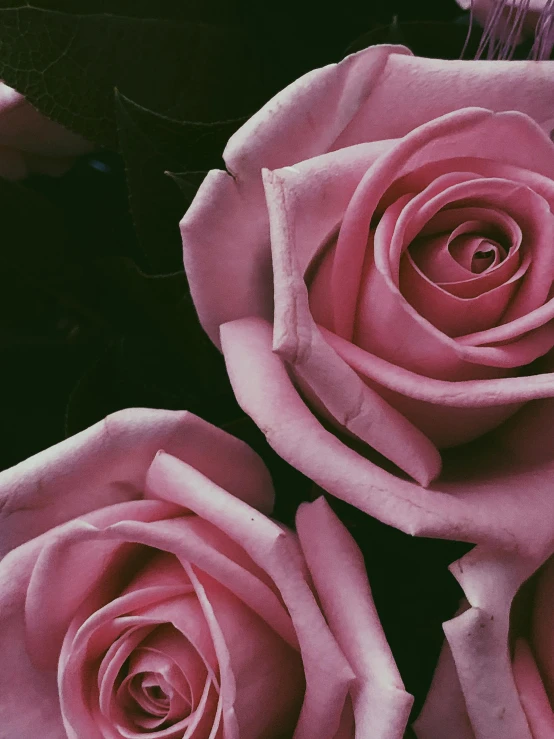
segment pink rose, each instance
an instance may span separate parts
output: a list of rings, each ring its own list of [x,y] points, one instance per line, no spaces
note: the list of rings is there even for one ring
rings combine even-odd
[[[440,658],[425,705],[415,725],[417,739],[442,739],[446,725],[451,739],[547,739],[554,736],[554,558],[554,545],[550,544],[552,554],[529,582],[525,582],[537,567],[539,561],[493,551],[482,551],[478,547],[452,566],[451,570],[464,590],[469,603],[456,618],[444,624],[447,641]]]
[[[323,499],[301,506],[297,515],[298,536],[266,516],[274,505],[271,477],[259,457],[244,443],[188,413],[132,409],[120,413],[0,474],[0,542],[5,555],[0,564],[0,734],[16,739],[115,738],[267,739],[271,737],[401,739],[412,702],[404,690],[373,605],[361,552]]]
[[[0,176],[12,180],[22,179],[33,173],[57,176],[66,172],[76,156],[92,150],[92,146],[89,142],[39,113],[20,93],[0,82]]]
[[[407,533],[537,549],[551,533],[543,525],[542,509],[551,505],[554,445],[549,429],[553,419],[554,271],[554,148],[548,136],[554,124],[554,63],[445,61],[412,57],[403,47],[376,46],[304,76],[275,97],[232,137],[223,155],[230,172],[210,171],[182,222],[185,266],[200,320],[213,341],[221,346],[238,401],[264,432],[275,451],[326,490]]]

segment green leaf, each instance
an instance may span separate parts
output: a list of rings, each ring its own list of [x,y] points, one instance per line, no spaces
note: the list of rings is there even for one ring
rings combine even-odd
[[[50,0],[45,7],[14,7],[15,3],[0,0],[0,77],[24,94],[45,114],[99,144],[115,149],[118,140],[113,101],[114,88],[143,107],[178,120],[213,121],[237,117],[253,111],[262,102],[260,74],[256,60],[237,14],[230,13],[221,0],[213,0],[204,8],[199,0],[183,0],[180,12],[173,10],[160,18],[156,3],[140,3],[141,13],[133,12],[129,0],[87,2],[83,13],[80,5],[62,0]],[[211,22],[210,7],[217,22]]]
[[[245,118],[208,124],[175,120],[155,113],[135,103],[116,91],[115,106],[120,150],[125,161],[131,208],[139,242],[145,255],[147,268],[156,272],[165,272],[182,268],[181,243],[178,224],[208,169],[223,166],[221,154],[230,136],[244,122]],[[180,193],[165,172],[189,170],[188,190]]]

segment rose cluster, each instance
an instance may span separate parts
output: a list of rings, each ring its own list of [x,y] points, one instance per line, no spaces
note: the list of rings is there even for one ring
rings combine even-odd
[[[207,334],[222,351],[237,400],[280,456],[323,491],[408,534],[464,541],[477,546],[450,568],[466,597],[444,627],[446,639],[425,704],[412,727],[419,739],[546,739],[554,735],[554,435],[554,62],[424,60],[400,46],[374,46],[304,76],[274,97],[233,135],[223,154],[227,170],[210,170],[181,223],[185,268],[197,313]],[[362,553],[323,495],[299,506],[292,530],[272,517],[275,489],[263,460],[247,444],[185,411],[128,409],[0,474],[0,737],[89,739],[403,739],[412,707],[375,608]],[[40,155],[20,145],[26,167]]]

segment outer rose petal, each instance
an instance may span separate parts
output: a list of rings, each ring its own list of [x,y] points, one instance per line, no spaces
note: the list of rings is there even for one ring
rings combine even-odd
[[[185,265],[192,295],[201,323],[214,343],[219,344],[219,325],[235,318],[258,314],[270,319],[272,308],[272,285],[268,222],[262,188],[261,169],[283,167],[328,151],[367,98],[386,65],[389,54],[410,54],[409,50],[395,46],[380,46],[352,55],[343,61],[306,74],[273,98],[231,138],[224,152],[224,159],[231,174],[216,170],[209,173],[181,224]]]
[[[469,476],[466,464],[462,463],[462,474],[457,478],[453,468],[449,479],[436,481],[427,489],[389,473],[349,448],[334,435],[326,431],[302,400],[292,382],[283,361],[272,351],[272,326],[260,319],[244,319],[224,325],[221,330],[223,349],[231,382],[240,405],[255,421],[279,455],[327,491],[388,524],[412,534],[494,545],[508,551],[516,549],[538,558],[549,550],[553,527],[551,482],[554,471],[552,456],[552,436],[544,432],[551,425],[554,408],[545,401],[527,406],[504,426],[497,445],[487,447],[487,459],[480,459],[474,449]],[[522,445],[530,454],[518,451],[518,440],[522,434],[528,434]]]
[[[24,546],[25,552],[19,551],[19,556],[8,556],[0,564],[2,575],[0,586],[0,652],[2,659],[0,674],[0,732],[9,726],[9,736],[29,739],[36,736],[38,726],[44,739],[67,739],[60,712],[58,692],[55,673],[38,671],[32,663],[25,647],[25,631],[24,610],[27,585],[41,544],[31,543]]]
[[[408,720],[413,698],[406,693],[378,618],[369,588],[365,566],[361,553],[346,529],[322,497],[313,503],[305,503],[300,506],[296,518],[296,525],[301,544],[327,621],[356,675],[351,691],[357,736],[375,739],[401,739]]]
[[[528,644],[522,639],[516,642],[513,667],[514,676],[520,699],[534,739],[552,739],[554,735],[554,715],[543,682]]]
[[[477,547],[450,568],[464,591],[471,607],[443,626],[455,664],[467,711],[476,739],[538,739],[532,735],[520,700],[513,673],[509,648],[510,611],[513,598],[521,585],[540,564],[541,559],[530,559]],[[439,717],[432,714],[439,709],[431,693],[428,705],[422,711],[422,721],[417,725],[418,739],[434,739],[433,731]]]
[[[269,474],[260,458],[244,443],[189,413],[141,409],[129,409],[115,413],[86,430],[0,473],[0,556],[38,535],[81,514],[112,504],[142,498],[147,470],[156,452],[161,448],[193,465],[233,494],[264,512],[271,512],[273,505],[273,489]]]

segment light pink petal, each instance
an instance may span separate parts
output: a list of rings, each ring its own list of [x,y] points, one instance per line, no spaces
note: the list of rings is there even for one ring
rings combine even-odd
[[[122,542],[133,542],[175,555],[182,563],[191,562],[219,581],[224,582],[231,591],[257,613],[286,641],[293,646],[297,646],[297,638],[287,613],[275,593],[252,573],[226,556],[205,539],[203,530],[195,531],[194,518],[176,518],[156,521],[122,520],[101,530],[77,521],[58,537],[53,553],[48,552],[43,560],[66,561],[69,576],[77,563],[87,556],[98,562],[98,569],[106,563],[107,555],[117,552]],[[43,622],[39,621],[40,605],[50,601],[47,594],[35,587],[36,594],[33,599],[29,598],[29,628],[34,653],[46,660],[50,652],[56,649],[55,638],[41,645],[40,638],[49,628],[54,637],[68,628],[70,616],[91,591],[94,579],[87,589],[88,581],[66,593],[61,593],[60,604],[55,608],[53,602],[51,617]],[[271,551],[283,531],[275,524],[263,516],[257,528],[251,525],[258,512],[250,508],[240,523],[241,511],[233,513],[225,503],[219,513],[240,522],[234,529],[232,519],[227,527],[240,539],[236,532],[243,529],[245,537],[256,528],[257,540],[253,544],[263,558],[263,551]],[[111,583],[103,582],[103,588],[95,608],[90,608],[90,613],[110,601],[102,598],[102,594],[109,592]],[[35,577],[44,586],[46,569],[42,566]],[[212,496],[212,506],[216,508],[218,500]],[[225,549],[225,531],[221,535]],[[131,549],[130,557],[137,556]],[[63,581],[58,587],[62,589]]]
[[[455,662],[469,717],[476,736],[494,739],[533,739],[514,681],[509,646],[510,611],[513,597],[521,585],[537,567],[537,561],[477,547],[450,568],[463,589],[471,607],[443,626]]]
[[[439,480],[427,489],[389,473],[346,446],[335,435],[326,431],[302,401],[282,361],[272,351],[272,327],[258,319],[247,319],[222,326],[222,341],[229,375],[239,403],[264,432],[269,443],[282,457],[325,490],[384,522],[411,534],[475,542],[487,542],[509,551],[515,548],[538,557],[549,548],[554,525],[551,482],[554,469],[552,458],[552,435],[544,432],[551,426],[552,413],[534,418],[537,408],[529,410],[529,416],[516,414],[508,423],[513,424],[513,436],[491,436],[485,454],[472,447],[468,457],[461,455],[458,469],[453,465],[447,479]],[[531,426],[530,450],[534,446],[542,451],[535,456],[517,453],[517,440]]]
[[[295,636],[289,632],[286,624],[266,593],[265,602],[254,605],[254,593],[237,589],[236,579],[221,571],[216,579],[227,584],[245,602],[250,604],[291,645],[297,638],[304,665],[307,687],[301,715],[294,739],[323,739],[334,736],[332,731],[337,729],[344,700],[352,674],[325,622],[308,585],[302,556],[292,535],[242,502],[215,488],[214,483],[196,481],[195,471],[164,455],[159,454],[149,474],[149,486],[152,490],[160,483],[167,492],[175,490],[185,505],[204,519],[212,523],[242,546],[258,566],[270,576],[278,589],[290,615]],[[210,571],[206,560],[200,561],[197,543],[193,551],[183,555],[194,560],[195,565],[213,576],[214,570]],[[143,535],[149,537],[153,534],[151,526]],[[174,545],[183,549],[183,543]]]
[[[189,552],[184,542],[178,539],[170,546],[176,551],[181,550],[181,556],[193,561],[195,565],[229,587],[264,618],[266,622],[290,644],[298,643],[303,660],[307,683],[306,694],[299,723],[295,735],[296,739],[322,739],[333,736],[332,731],[337,728],[344,700],[352,674],[326,624],[307,583],[303,559],[293,536],[262,515],[205,480],[201,483],[196,477],[197,473],[165,455],[158,455],[149,475],[149,488],[154,489],[159,483],[167,493],[174,489],[188,508],[216,526],[241,545],[258,566],[272,578],[286,606],[292,622],[287,624],[266,590],[264,596],[265,602],[256,601],[256,592],[242,588],[236,574],[229,570],[224,571],[211,554],[211,562],[205,557],[200,558],[201,552],[196,541]],[[169,526],[165,524],[154,536],[154,527],[142,530],[141,540],[146,544],[157,547],[156,538],[173,539]],[[290,633],[291,624],[295,632]]]
[[[452,368],[464,361],[495,366],[494,353],[487,347],[468,346],[468,341],[449,339],[442,331],[457,336],[478,328],[479,312],[477,304],[492,297],[488,318],[492,325],[502,317],[502,322],[512,321],[503,340],[511,340],[510,345],[502,347],[502,366],[511,367],[529,363],[537,358],[533,344],[514,341],[524,332],[514,320],[524,315],[529,324],[533,310],[540,309],[547,298],[554,274],[553,259],[550,247],[554,223],[547,201],[524,185],[500,178],[478,178],[469,173],[454,172],[439,177],[427,188],[414,197],[404,196],[386,211],[375,233],[375,267],[367,270],[357,324],[356,343],[390,360],[398,346],[398,341],[390,341],[390,334],[406,337],[402,349],[404,366],[415,371],[425,371],[441,379],[453,377]],[[525,249],[519,275],[520,285],[510,304],[510,292],[494,302],[495,292],[487,293],[461,309],[458,299],[443,293],[442,303],[423,305],[424,317],[409,304],[416,302],[415,309],[423,302],[417,294],[418,283],[412,284],[406,274],[403,284],[409,294],[403,295],[399,283],[401,255],[425,225],[444,207],[464,199],[495,208],[504,208],[513,215],[523,230]],[[541,319],[526,328],[541,328],[554,315],[554,306],[548,312],[541,311]],[[456,317],[462,314],[474,323],[456,325]],[[381,321],[374,320],[376,306],[380,307]],[[440,317],[442,311],[451,317],[448,322]],[[438,319],[444,325],[433,326],[433,319]],[[337,243],[336,266],[342,232]],[[471,313],[474,303],[476,315]]]
[[[348,364],[361,374],[385,387],[412,398],[428,402],[434,405],[450,408],[471,408],[480,409],[512,403],[518,403],[538,398],[547,398],[554,395],[554,373],[550,372],[528,376],[470,380],[463,380],[458,382],[438,380],[412,372],[363,350],[349,342],[322,328],[322,332],[325,338]]]
[[[269,248],[269,229],[261,179],[261,168],[285,167],[327,152],[369,95],[376,79],[382,74],[390,54],[410,54],[406,48],[394,46],[377,46],[348,57],[343,61],[306,74],[273,98],[232,136],[223,154],[229,173],[216,170],[210,172],[181,223],[184,261],[191,292],[201,323],[214,343],[219,346],[219,324],[251,315],[271,318],[273,292]],[[356,143],[374,140],[363,136]]]
[[[360,144],[311,158],[290,166],[279,169],[276,175],[286,191],[286,207],[292,230],[291,239],[294,243],[296,257],[301,274],[306,277],[306,272],[322,247],[337,230],[350,200],[357,186],[367,170],[380,156],[390,150],[396,141],[379,141]]]
[[[82,514],[119,502],[142,498],[146,473],[157,451],[161,448],[204,471],[215,481],[237,496],[243,498],[262,510],[269,512],[273,505],[273,490],[269,474],[260,458],[244,443],[189,413],[141,409],[129,409],[114,414],[84,431],[32,457],[0,474],[0,555],[41,533]]]
[[[224,152],[224,158],[231,172],[241,179],[258,179],[262,168],[274,169],[294,164],[337,148],[336,141],[365,104],[369,102],[378,83],[387,73],[390,59],[395,56],[411,56],[411,52],[403,46],[380,45],[371,47],[347,57],[338,64],[332,64],[305,74],[274,97],[232,136]],[[351,144],[388,139],[392,136],[375,135],[369,127],[366,132]]]
[[[390,54],[385,73],[378,79],[365,103],[342,134],[336,141],[333,148],[341,148],[363,140],[375,140],[404,136],[418,126],[455,110],[475,106],[482,106],[497,112],[514,110],[528,115],[543,127],[546,133],[550,133],[554,96],[550,81],[554,64],[549,61],[538,62],[528,61],[446,60]]]
[[[160,453],[152,467],[149,477],[149,488],[154,490],[159,483],[168,492],[175,490],[188,508],[216,526],[242,546],[249,555],[274,581],[290,615],[303,660],[307,683],[305,699],[294,739],[324,739],[332,736],[337,729],[348,686],[353,675],[328,628],[308,585],[303,558],[294,536],[242,502],[230,496],[205,478],[201,487],[194,470]],[[169,521],[164,523],[139,529],[130,525],[116,527],[120,533],[136,541],[138,537],[145,544],[158,547],[163,543],[182,558],[193,561],[196,566],[230,588],[245,602],[254,605],[255,593],[238,589],[236,574],[223,571],[212,553],[210,562],[206,556],[200,559],[201,552],[196,541],[189,552],[188,537],[178,537]],[[293,636],[287,633],[286,625],[266,594],[267,604],[258,603],[254,608],[289,643],[294,644]]]
[[[47,739],[67,739],[60,712],[55,670],[43,671],[35,668],[26,649],[24,611],[25,595],[32,569],[40,547],[40,543],[30,542],[4,558],[0,563],[0,652],[2,656],[0,674],[0,724],[9,737],[34,738],[38,725]]]
[[[447,643],[445,643],[441,651],[430,688],[423,707],[413,727],[418,739],[443,739],[445,727],[448,727],[448,736],[452,739],[476,739],[471,726],[453,658]]]
[[[297,512],[296,524],[301,546],[307,561],[317,594],[327,621],[356,676],[351,691],[357,737],[371,737],[375,739],[401,739],[407,723],[413,699],[406,693],[384,634],[372,599],[363,558],[353,539],[322,497],[313,503],[303,503]]]
[[[192,297],[202,326],[214,343],[219,347],[219,325],[232,318],[256,315],[271,319],[273,298],[271,259],[268,220],[261,187],[261,174],[258,188],[243,186],[234,176],[219,170],[212,170],[207,175],[180,225],[183,244],[183,259]]]
[[[274,349],[289,362],[295,376],[309,389],[310,395],[336,423],[374,448],[426,486],[440,472],[440,458],[436,449],[427,438],[364,383],[338,356],[323,339],[310,313],[307,288],[299,270],[293,233],[296,211],[293,204],[288,203],[288,183],[279,174],[263,171],[270,217],[275,287]]]
[[[528,721],[534,739],[552,739],[554,735],[554,715],[541,677],[529,646],[522,638],[516,642],[513,665],[514,677],[522,706]]]

